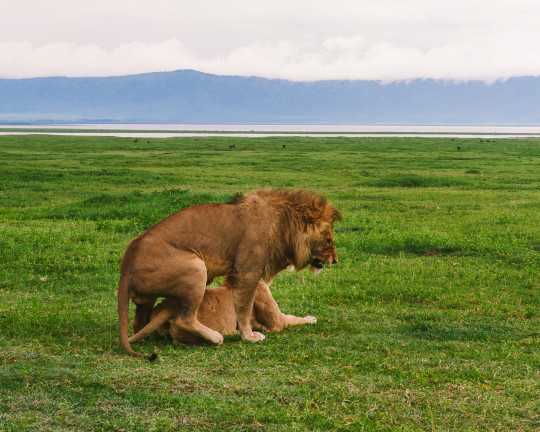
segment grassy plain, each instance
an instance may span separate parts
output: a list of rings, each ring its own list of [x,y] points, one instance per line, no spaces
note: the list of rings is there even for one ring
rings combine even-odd
[[[117,137],[0,136],[0,431],[181,431],[296,431],[537,430],[540,426],[539,292],[540,288],[540,146],[538,139],[498,140],[487,143],[479,139],[423,138],[192,138],[152,139],[150,143]],[[126,356],[118,343],[116,295],[120,259],[130,239],[162,218],[189,204],[227,200],[231,195],[265,186],[311,188],[326,194],[345,216],[334,231],[341,262],[315,277],[306,272],[281,274],[274,282],[274,295],[283,312],[318,317],[318,323],[270,335],[260,344],[243,343],[237,336],[226,337],[222,347],[174,345],[162,340],[149,340],[136,347],[144,353],[157,349],[160,359],[153,364]]]

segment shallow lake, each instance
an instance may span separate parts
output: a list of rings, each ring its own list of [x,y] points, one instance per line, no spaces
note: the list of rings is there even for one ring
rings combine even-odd
[[[271,124],[263,125],[237,124],[233,125],[207,124],[36,124],[32,125],[0,125],[0,135],[45,133],[59,135],[113,136],[120,137],[160,138],[206,136],[253,137],[286,136],[337,137],[337,136],[366,137],[386,136],[390,137],[403,136],[420,137],[424,136],[439,137],[473,138],[477,137],[492,138],[511,138],[540,137],[540,126],[443,126],[359,125],[307,125]]]

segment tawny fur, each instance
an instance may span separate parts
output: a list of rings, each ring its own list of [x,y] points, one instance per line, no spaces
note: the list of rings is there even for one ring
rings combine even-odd
[[[198,320],[204,325],[224,335],[237,334],[236,319],[231,288],[225,285],[207,289],[197,315]],[[271,332],[278,332],[290,326],[312,323],[316,323],[316,318],[309,316],[304,318],[283,314],[271,294],[267,284],[260,283],[256,291],[251,320],[252,328],[260,331]],[[206,341],[191,334],[175,324],[175,319],[182,311],[181,305],[172,299],[165,299],[154,308],[150,316],[150,322],[142,329],[129,339],[130,343],[137,342],[154,333],[172,338],[174,342],[192,343],[198,344]]]
[[[260,283],[270,284],[274,277],[292,263],[297,270],[310,266],[316,272],[324,266],[338,262],[333,237],[333,222],[342,216],[323,196],[309,191],[289,191],[277,189],[264,189],[235,199],[229,203],[206,204],[187,207],[161,221],[134,239],[129,245],[122,260],[118,296],[118,304],[121,344],[131,356],[142,356],[130,347],[128,339],[128,319],[129,297],[136,305],[134,332],[138,331],[148,323],[157,297],[173,298],[182,307],[175,319],[175,325],[194,336],[216,344],[224,342],[222,334],[201,323],[197,314],[209,283],[217,276],[225,276],[225,284],[231,288],[237,325],[242,339],[256,342],[265,338],[263,334],[252,331],[251,316],[256,290]]]

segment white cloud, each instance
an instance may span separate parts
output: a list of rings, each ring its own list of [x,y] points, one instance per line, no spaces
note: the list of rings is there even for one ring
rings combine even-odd
[[[361,35],[355,35],[346,37],[342,36],[332,37],[327,39],[323,42],[322,47],[323,48],[330,51],[345,51],[343,52],[361,50],[367,48],[367,41],[365,37]]]
[[[524,75],[540,75],[540,28],[537,24],[540,13],[540,3],[534,0],[455,0],[451,2],[439,0],[381,0],[377,2],[365,0],[277,0],[270,2],[259,0],[199,0],[111,1],[51,0],[45,3],[22,0],[5,0],[0,18],[0,77],[13,78],[56,75],[79,76],[119,75],[189,68],[217,74],[252,75],[297,80],[338,79],[372,79],[384,81],[423,78],[464,80],[477,79],[490,81]]]
[[[95,44],[80,45],[73,43],[52,43],[40,46],[35,46],[27,42],[0,43],[0,56],[5,62],[2,68],[3,76],[21,78],[27,77],[61,75],[72,76],[101,76],[130,74],[187,68],[191,66],[193,62],[183,44],[177,40],[168,40],[163,42],[153,43],[148,43],[137,41],[121,45],[111,50],[107,50]]]

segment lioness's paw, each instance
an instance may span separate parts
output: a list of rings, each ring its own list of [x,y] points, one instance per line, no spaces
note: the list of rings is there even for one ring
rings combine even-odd
[[[251,341],[252,342],[256,342],[261,341],[265,339],[265,337],[262,333],[256,332],[252,332],[252,334],[242,338],[245,340]]]
[[[214,344],[218,344],[218,345],[223,343],[224,339],[223,335],[216,331],[209,329],[208,328],[209,332],[205,335],[204,339],[206,339],[206,341]]]
[[[212,343],[220,345],[221,344],[223,344],[224,340],[224,338],[222,334],[216,332],[217,334],[213,336],[212,340],[211,341]]]
[[[305,322],[306,323],[311,324],[315,324],[317,321],[316,317],[308,316],[304,318]]]

